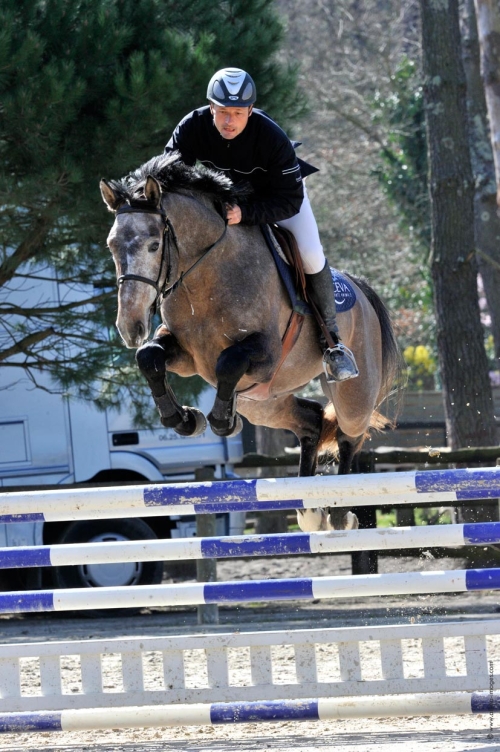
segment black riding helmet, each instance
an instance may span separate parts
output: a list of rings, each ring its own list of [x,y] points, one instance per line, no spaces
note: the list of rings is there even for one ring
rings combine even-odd
[[[207,97],[210,101],[221,106],[228,107],[250,107],[256,100],[256,89],[254,81],[249,74],[242,70],[237,68],[225,68],[215,73],[208,84]]]

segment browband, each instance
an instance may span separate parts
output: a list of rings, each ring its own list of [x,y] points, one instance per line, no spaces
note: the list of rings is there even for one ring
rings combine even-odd
[[[136,205],[125,204],[118,209],[117,209],[115,213],[118,214],[134,212],[139,213],[150,213],[158,215],[163,217],[163,212],[156,208],[146,204],[144,206]]]

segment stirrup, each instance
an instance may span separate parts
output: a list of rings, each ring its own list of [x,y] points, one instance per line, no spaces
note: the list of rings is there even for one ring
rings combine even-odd
[[[326,378],[328,383],[339,382],[357,377],[360,374],[352,351],[341,342],[338,342],[334,347],[328,348],[324,351],[323,358],[323,366]]]

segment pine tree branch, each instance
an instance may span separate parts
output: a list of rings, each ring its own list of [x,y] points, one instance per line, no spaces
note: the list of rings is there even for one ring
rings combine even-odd
[[[48,234],[52,221],[47,215],[34,221],[32,229],[28,232],[28,236],[17,248],[0,266],[0,286],[2,286],[12,279],[17,269],[24,263],[35,255]]]
[[[24,338],[10,347],[0,352],[0,362],[1,362],[14,355],[27,352],[28,348],[55,334],[55,330],[50,326],[48,329],[42,330],[29,335]],[[16,365],[19,366],[18,362]]]
[[[34,308],[28,308],[6,303],[4,307],[0,306],[0,314],[9,315],[16,315],[28,317],[36,316],[41,317],[48,314],[57,314],[83,306],[91,304],[98,303],[115,295],[115,291],[108,292],[93,296],[84,300],[52,307],[48,307],[42,306]]]

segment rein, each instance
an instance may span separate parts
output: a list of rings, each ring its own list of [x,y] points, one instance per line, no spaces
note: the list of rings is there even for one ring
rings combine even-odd
[[[173,293],[182,284],[184,280],[207,256],[213,250],[222,242],[225,237],[228,225],[224,219],[224,229],[220,237],[203,251],[201,255],[185,272],[181,272],[180,276],[171,286],[167,287],[170,278],[171,264],[170,242],[172,238],[178,252],[177,238],[172,224],[163,209],[144,206],[137,206],[126,204],[116,211],[115,215],[126,213],[146,213],[155,214],[161,217],[164,225],[162,239],[162,254],[159,271],[156,281],[140,275],[132,274],[121,275],[117,280],[118,288],[126,281],[139,281],[152,286],[157,291],[157,296],[153,304],[155,311],[167,296]],[[166,269],[165,280],[161,286],[161,280],[165,265]]]

